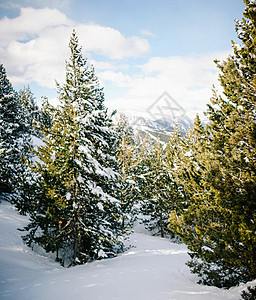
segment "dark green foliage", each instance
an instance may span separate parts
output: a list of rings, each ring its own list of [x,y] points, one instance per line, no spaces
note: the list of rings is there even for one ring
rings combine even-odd
[[[24,87],[24,89],[19,91],[18,96],[18,100],[23,112],[22,118],[23,126],[23,130],[21,139],[19,163],[16,170],[17,172],[17,177],[15,181],[15,185],[13,189],[15,194],[12,198],[12,202],[13,202],[20,213],[24,214],[30,211],[34,211],[34,200],[35,198],[33,194],[33,177],[34,175],[31,169],[31,165],[34,158],[33,140],[38,142],[40,136],[38,128],[40,122],[41,116],[38,106],[36,105],[34,97],[29,87]]]
[[[200,276],[202,283],[222,287],[229,287],[237,284],[255,279],[256,275],[256,234],[255,220],[256,214],[256,119],[255,96],[256,92],[255,69],[256,61],[255,32],[256,7],[248,1],[244,1],[247,5],[244,16],[248,18],[237,24],[239,35],[243,42],[241,47],[233,44],[234,54],[217,66],[221,69],[220,81],[223,88],[224,96],[219,96],[215,91],[206,114],[210,121],[207,128],[203,127],[198,117],[195,121],[193,130],[178,142],[178,151],[174,157],[176,166],[176,183],[183,186],[183,199],[177,203],[176,209],[172,212],[170,218],[171,228],[179,234],[188,246],[192,260],[188,263],[192,271]]]
[[[118,142],[118,150],[117,154],[118,158],[119,171],[121,176],[119,179],[120,185],[119,194],[118,198],[121,200],[122,210],[124,213],[123,226],[131,225],[131,227],[136,219],[137,213],[136,205],[138,199],[140,195],[138,184],[135,180],[134,175],[134,169],[137,164],[136,157],[134,152],[135,146],[135,137],[133,131],[124,115],[121,115],[118,121],[116,128],[119,137]]]
[[[5,68],[0,64],[0,149],[0,191],[3,192],[8,193],[8,197],[16,206],[21,213],[25,213],[28,209],[32,209],[33,196],[30,195],[30,185],[32,173],[29,167],[29,163],[32,159],[32,137],[37,135],[36,129],[34,127],[34,123],[39,120],[39,111],[29,87],[25,88],[18,93],[15,92],[6,76]]]
[[[247,300],[255,300],[256,298],[256,286],[252,287],[249,286],[248,289],[248,291],[243,291],[241,295],[242,297],[242,299]]]
[[[20,104],[18,100],[18,96],[12,87],[12,86],[7,77],[6,72],[2,64],[0,64],[0,185],[1,191],[8,192],[13,192],[14,185],[16,179],[18,175],[17,168],[20,162],[20,156],[21,140],[24,131],[23,114],[22,106]]]
[[[136,179],[139,185],[140,191],[140,211],[144,217],[143,222],[147,228],[155,235],[159,235],[162,237],[173,235],[172,234],[168,227],[168,222],[169,212],[173,209],[172,205],[173,201],[172,196],[173,188],[171,175],[166,164],[166,153],[164,145],[159,141],[153,141],[147,138],[144,138],[142,143],[139,148],[139,156],[137,159],[139,163],[137,168]]]
[[[123,225],[124,216],[121,203],[117,198],[120,190],[117,156],[118,136],[112,125],[112,121],[104,105],[104,96],[93,68],[87,66],[87,62],[82,56],[77,37],[74,31],[70,41],[71,56],[66,65],[66,83],[62,86],[58,85],[58,89],[60,104],[59,108],[54,108],[45,102],[44,115],[49,122],[45,122],[42,126],[43,143],[36,151],[37,158],[33,167],[34,177],[34,194],[36,201],[36,208],[30,215],[31,222],[27,227],[28,232],[26,239],[28,244],[37,243],[47,251],[56,252],[57,258],[65,265],[81,264],[93,259],[97,259],[114,256],[122,246],[122,234],[125,229]]]

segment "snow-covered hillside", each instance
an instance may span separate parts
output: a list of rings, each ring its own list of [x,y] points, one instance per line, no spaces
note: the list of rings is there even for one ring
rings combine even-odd
[[[20,237],[22,233],[16,229],[27,225],[27,217],[18,215],[13,206],[3,201],[0,205],[0,299],[23,300],[95,300],[99,299],[110,300],[168,300],[194,300],[225,300],[229,299],[236,300],[240,299],[240,294],[245,286],[224,290],[213,287],[196,285],[196,276],[191,274],[185,264],[188,259],[187,251],[184,245],[171,243],[169,240],[151,236],[137,232],[133,234],[127,244],[133,246],[129,250],[115,258],[98,261],[69,269],[63,268],[50,257],[33,252],[23,243]]]
[[[183,117],[178,117],[174,119],[170,118],[156,119],[153,120],[142,117],[133,116],[126,113],[126,117],[129,124],[133,129],[135,133],[137,133],[142,136],[148,135],[150,137],[154,140],[159,138],[163,141],[166,142],[177,125],[181,133],[185,133],[189,127],[193,126],[193,121],[185,115],[181,116]]]

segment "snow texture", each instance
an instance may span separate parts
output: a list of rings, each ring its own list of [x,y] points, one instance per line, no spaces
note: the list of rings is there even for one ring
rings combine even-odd
[[[256,6],[256,0],[250,0],[249,3],[250,5],[255,6]]]
[[[241,291],[248,285],[244,285],[228,290],[219,289],[214,287],[196,285],[196,276],[191,274],[185,264],[188,259],[187,250],[183,244],[175,244],[166,239],[150,236],[139,232],[133,233],[126,245],[133,245],[125,252],[112,259],[106,259],[71,268],[64,268],[55,262],[53,256],[34,252],[23,243],[20,237],[22,233],[16,229],[27,224],[28,218],[17,214],[14,208],[8,203],[3,201],[0,205],[0,299],[13,300],[46,300],[50,299],[59,300],[68,300],[72,299],[83,300],[95,300],[99,299],[110,300],[214,300],[239,300]]]

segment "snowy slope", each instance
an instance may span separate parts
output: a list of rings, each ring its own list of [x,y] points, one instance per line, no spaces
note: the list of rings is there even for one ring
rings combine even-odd
[[[211,287],[196,285],[196,276],[191,274],[185,264],[188,259],[187,251],[185,245],[175,244],[165,239],[150,236],[140,233],[133,234],[127,243],[134,246],[116,258],[93,262],[85,265],[67,269],[63,268],[52,259],[31,251],[21,240],[21,232],[16,229],[27,224],[27,217],[18,215],[14,208],[8,202],[1,202],[0,207],[0,299],[25,300],[95,300],[99,299],[110,300],[162,300],[166,299],[175,300],[209,300],[240,299],[240,294],[245,285],[228,291]]]
[[[160,138],[160,141],[167,142],[173,131],[176,126],[178,126],[181,133],[185,133],[189,127],[193,126],[193,121],[185,115],[180,118],[172,119],[171,118],[165,119],[156,119],[154,120],[141,117],[133,116],[126,113],[126,117],[128,122],[133,129],[134,133],[138,133],[142,137],[147,135],[154,140]]]

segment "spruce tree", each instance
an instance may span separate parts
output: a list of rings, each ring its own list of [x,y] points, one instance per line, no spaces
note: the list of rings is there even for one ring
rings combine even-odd
[[[145,150],[142,154],[144,158],[144,172],[140,173],[143,180],[143,187],[141,191],[143,199],[141,202],[141,210],[146,217],[144,220],[146,227],[154,234],[164,237],[171,233],[168,227],[168,219],[169,213],[172,208],[172,179],[169,171],[166,165],[166,153],[164,145],[159,140],[153,143],[151,141],[151,146],[143,147],[141,148]]]
[[[16,206],[20,213],[24,214],[30,211],[33,211],[34,207],[33,182],[33,177],[34,175],[31,166],[33,159],[35,159],[34,150],[34,145],[35,141],[38,142],[38,138],[40,138],[40,135],[38,129],[41,117],[40,116],[40,111],[36,103],[32,92],[31,91],[29,86],[28,86],[18,92],[18,101],[20,106],[22,110],[22,121],[23,127],[22,136],[20,140],[20,144],[19,163],[17,167],[17,176],[15,181],[15,185],[13,189],[15,194],[11,202]]]
[[[116,198],[120,187],[119,182],[118,164],[116,154],[118,145],[116,132],[112,126],[112,121],[104,105],[104,96],[93,68],[88,66],[87,60],[82,57],[81,49],[78,45],[77,34],[73,32],[69,45],[71,53],[70,57],[66,64],[66,82],[58,87],[60,105],[56,110],[48,105],[45,109],[45,114],[51,117],[51,127],[43,126],[44,144],[38,148],[37,153],[38,159],[34,167],[34,171],[37,177],[36,186],[38,204],[35,213],[31,213],[31,222],[27,227],[28,233],[26,238],[29,244],[36,242],[48,251],[56,251],[57,257],[64,264],[81,264],[90,260],[114,256],[122,245],[123,219],[122,207],[120,201]]]
[[[7,77],[6,72],[3,65],[0,63],[0,143],[1,147],[0,162],[0,192],[13,192],[14,185],[18,175],[17,168],[20,162],[20,139],[24,131],[23,114],[22,108],[18,100],[18,96]]]

